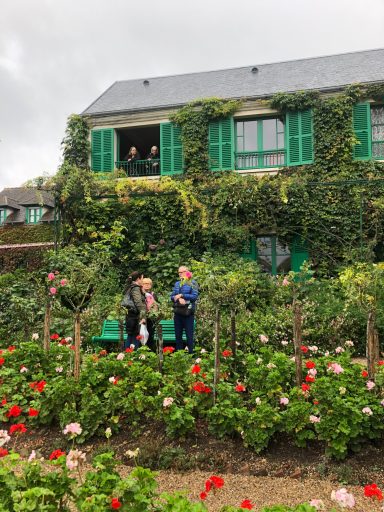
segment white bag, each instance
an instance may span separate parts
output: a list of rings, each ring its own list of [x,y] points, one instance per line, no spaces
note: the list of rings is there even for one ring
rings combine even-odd
[[[140,341],[143,346],[145,346],[147,343],[149,336],[149,334],[147,328],[145,324],[141,324],[140,329],[140,337],[141,335]]]

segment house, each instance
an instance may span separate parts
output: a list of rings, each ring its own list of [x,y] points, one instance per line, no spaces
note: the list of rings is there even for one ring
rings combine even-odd
[[[183,173],[183,151],[179,128],[169,121],[170,114],[193,100],[212,97],[242,100],[240,108],[229,118],[211,122],[209,126],[209,152],[210,170],[234,170],[242,174],[276,174],[281,167],[311,164],[314,160],[314,147],[313,118],[311,110],[282,113],[272,109],[267,100],[277,92],[317,91],[322,95],[334,95],[352,84],[372,85],[384,83],[384,49],[350,53],[214,71],[115,82],[82,113],[91,129],[91,169],[95,172],[107,172],[117,169],[124,169],[129,177],[153,177]],[[274,234],[263,235],[246,243],[243,256],[252,259],[257,259],[265,270],[274,274],[292,269],[297,271],[308,257],[307,246],[300,238],[296,238],[290,247],[285,247]],[[367,101],[355,105],[353,112],[353,128],[359,144],[355,146],[354,155],[355,160],[384,159],[384,104]],[[160,164],[155,166],[144,158],[154,144],[160,151]],[[142,158],[133,164],[126,161],[130,146],[136,146]]]
[[[5,188],[0,193],[0,226],[21,225],[35,225],[39,223],[49,223],[54,221],[54,199],[51,193],[45,190],[40,190],[36,188],[20,187],[16,188]]]

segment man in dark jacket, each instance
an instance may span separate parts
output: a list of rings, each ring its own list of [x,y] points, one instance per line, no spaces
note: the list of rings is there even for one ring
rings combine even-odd
[[[182,350],[184,346],[182,337],[184,329],[186,334],[188,350],[191,355],[194,349],[194,318],[196,303],[198,296],[198,286],[196,281],[192,280],[192,275],[187,266],[180,266],[178,271],[179,275],[179,280],[175,283],[171,297],[174,307],[174,320],[176,343],[176,350]]]

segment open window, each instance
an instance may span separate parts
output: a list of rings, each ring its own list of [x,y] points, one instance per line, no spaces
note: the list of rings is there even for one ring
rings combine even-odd
[[[116,144],[117,142],[115,165],[116,169],[122,169],[126,172],[128,176],[148,176],[160,174],[160,125],[151,126],[116,129]],[[133,151],[130,152],[131,148],[136,148],[137,152],[133,159],[132,157]],[[157,153],[154,151],[150,157],[152,147],[157,147]]]

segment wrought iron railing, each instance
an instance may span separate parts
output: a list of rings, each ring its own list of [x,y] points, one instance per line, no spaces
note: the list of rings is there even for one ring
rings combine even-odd
[[[235,155],[236,169],[240,170],[251,169],[261,169],[282,166],[286,165],[286,151],[282,149],[283,150],[263,151],[236,152]]]
[[[154,159],[152,160],[137,160],[133,162],[129,162],[126,160],[120,161],[116,161],[115,164],[116,169],[124,170],[128,177],[156,176],[160,175],[160,159]]]

